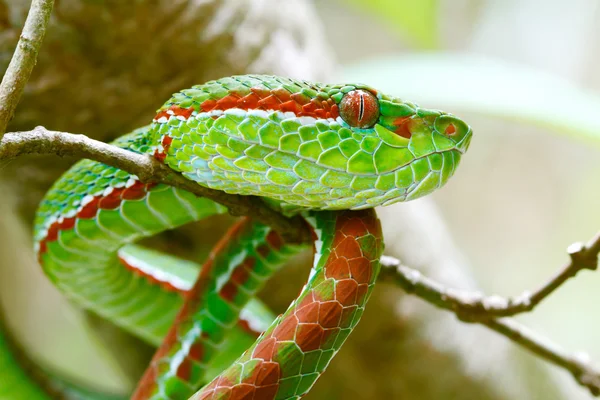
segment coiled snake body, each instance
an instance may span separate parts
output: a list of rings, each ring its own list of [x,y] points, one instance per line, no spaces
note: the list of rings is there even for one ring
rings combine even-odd
[[[300,213],[313,230],[315,257],[308,281],[286,312],[272,320],[264,306],[253,297],[268,277],[303,246],[285,243],[279,234],[268,227],[244,217],[215,248],[199,272],[192,264],[133,244],[138,239],[225,211],[225,207],[173,187],[139,182],[137,177],[100,163],[86,160],[77,163],[55,184],[41,203],[35,223],[36,252],[43,270],[58,287],[74,301],[153,344],[161,344],[132,398],[139,399],[298,399],[308,392],[360,319],[376,278],[383,247],[380,224],[372,207],[418,198],[442,186],[453,174],[471,139],[471,129],[457,117],[435,110],[428,110],[360,84],[326,85],[270,76],[247,75],[224,78],[178,92],[158,110],[152,124],[114,141],[115,145],[135,152],[151,154],[198,184],[230,193],[261,196],[283,213]],[[242,346],[249,346],[240,356]]]

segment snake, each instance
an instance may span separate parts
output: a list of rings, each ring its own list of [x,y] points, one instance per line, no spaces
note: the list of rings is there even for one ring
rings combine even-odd
[[[34,224],[34,251],[45,274],[68,299],[158,348],[132,395],[131,399],[264,400],[300,399],[308,393],[360,320],[381,267],[380,260],[384,247],[381,225],[373,208],[423,197],[443,186],[455,171],[472,138],[472,129],[458,117],[439,110],[427,109],[363,84],[327,84],[267,75],[238,75],[211,81],[177,92],[159,109],[150,124],[114,140],[113,145],[137,153],[150,155],[198,185],[232,194],[261,197],[265,205],[287,216],[300,216],[314,239],[308,244],[287,242],[279,232],[249,216],[237,220],[201,265],[137,244],[142,239],[228,210],[224,206],[181,189],[161,183],[142,181],[136,176],[103,163],[81,159],[52,186],[39,205]],[[293,256],[311,246],[315,255],[307,281],[286,310],[276,317],[257,296],[267,280]],[[17,367],[18,360],[5,350],[0,357],[0,370],[12,378],[0,381],[0,398],[46,399],[51,398]],[[65,398],[100,398],[93,394],[79,395],[72,387]],[[0,334],[0,348],[7,345]]]

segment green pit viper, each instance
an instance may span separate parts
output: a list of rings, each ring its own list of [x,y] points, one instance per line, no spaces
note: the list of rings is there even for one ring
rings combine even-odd
[[[287,243],[270,227],[243,217],[220,241],[202,267],[134,244],[139,239],[228,210],[219,204],[165,184],[143,183],[134,175],[94,161],[81,160],[60,178],[45,196],[36,215],[34,237],[36,255],[46,275],[71,300],[159,348],[131,398],[136,399],[260,400],[301,398],[309,391],[360,319],[379,272],[384,240],[374,207],[422,197],[440,187],[452,176],[473,135],[470,127],[454,115],[424,108],[361,84],[321,84],[272,76],[247,75],[227,77],[183,90],[173,95],[158,111],[151,124],[116,140],[113,144],[133,152],[150,154],[197,184],[234,194],[261,196],[272,207],[288,215],[300,214],[313,233],[314,263],[303,290],[284,313],[276,317],[254,296],[268,278],[305,245]],[[0,399],[49,399],[17,366],[11,354],[3,349],[0,355]],[[1,335],[0,346],[7,345]]]

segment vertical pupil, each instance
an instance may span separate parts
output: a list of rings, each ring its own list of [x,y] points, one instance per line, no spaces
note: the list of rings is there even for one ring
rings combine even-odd
[[[365,101],[363,93],[360,93],[359,98],[359,109],[358,120],[359,124],[363,121],[364,113],[364,101]]]
[[[377,121],[379,117],[379,103],[376,97],[368,91],[359,89],[348,92],[342,99],[339,104],[340,117],[350,126],[362,129],[371,128]]]

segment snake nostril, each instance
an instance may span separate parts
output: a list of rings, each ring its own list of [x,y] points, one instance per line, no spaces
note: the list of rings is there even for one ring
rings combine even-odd
[[[455,125],[451,123],[446,127],[445,132],[446,135],[452,135],[456,133],[456,129]]]

